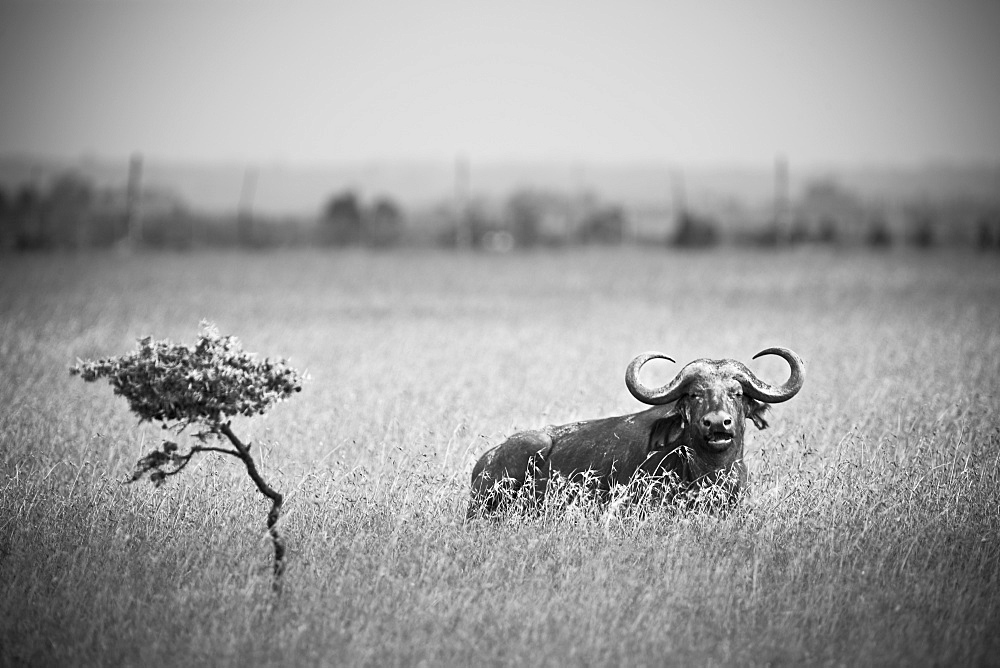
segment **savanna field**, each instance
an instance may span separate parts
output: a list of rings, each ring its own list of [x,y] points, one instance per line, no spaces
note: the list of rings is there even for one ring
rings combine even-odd
[[[30,255],[0,257],[0,665],[724,666],[783,665],[1000,665],[1000,258],[970,251],[675,251],[631,248],[494,255],[437,251]],[[624,368],[639,351],[659,350],[679,361],[649,369],[648,383],[661,383],[695,357],[739,358],[770,382],[784,382],[788,367],[775,357],[749,362],[759,349],[787,345],[807,360],[806,386],[793,400],[773,407],[768,431],[746,430],[751,492],[736,511],[724,515],[668,510],[641,513],[583,504],[534,516],[465,522],[470,470],[479,454],[517,430],[642,410],[623,385]],[[106,383],[85,384],[67,372],[76,360],[127,353],[143,335],[192,343],[205,318],[261,356],[285,357],[310,376],[302,392],[263,417],[233,422],[270,483],[287,496],[280,525],[289,550],[282,594],[272,595],[270,540],[264,526],[268,505],[233,458],[204,453],[159,489],[145,481],[125,484],[137,459],[161,442],[162,430],[138,421]]]

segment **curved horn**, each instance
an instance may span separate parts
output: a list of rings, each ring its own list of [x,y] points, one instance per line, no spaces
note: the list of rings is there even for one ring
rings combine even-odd
[[[639,381],[638,377],[641,367],[647,362],[653,359],[664,359],[672,362],[676,362],[671,358],[659,352],[646,352],[635,357],[627,367],[625,379],[626,385],[632,395],[641,402],[653,405],[665,404],[675,400],[681,395],[689,379],[689,374],[685,374],[683,369],[672,381],[658,388],[648,388]]]
[[[768,403],[780,403],[788,400],[797,394],[803,385],[805,373],[805,366],[803,360],[794,352],[788,348],[778,347],[772,347],[764,350],[753,356],[753,360],[766,355],[775,355],[784,359],[789,365],[791,370],[789,379],[782,386],[774,386],[762,381],[749,369],[742,365],[746,374],[746,378],[739,378],[746,394],[755,399]]]

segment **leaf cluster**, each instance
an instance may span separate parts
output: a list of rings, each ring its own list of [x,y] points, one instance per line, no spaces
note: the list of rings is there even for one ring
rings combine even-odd
[[[150,481],[157,487],[161,486],[168,476],[172,476],[181,472],[188,464],[194,455],[200,452],[217,452],[241,458],[239,451],[210,446],[192,446],[187,454],[179,452],[179,446],[175,441],[163,440],[160,449],[152,451],[137,461],[129,482],[134,482],[148,475]],[[206,434],[198,434],[198,439],[204,441]]]
[[[148,474],[151,482],[157,487],[161,486],[168,475],[172,475],[182,470],[190,459],[191,455],[182,455],[177,452],[178,448],[177,443],[170,441],[164,441],[159,450],[155,450],[144,456],[138,461],[129,482],[134,482]],[[174,465],[173,470],[164,470],[167,465]]]
[[[91,382],[106,378],[116,394],[127,398],[131,409],[143,421],[159,421],[166,427],[182,428],[192,423],[205,424],[211,432],[217,432],[229,417],[263,415],[272,406],[301,390],[304,376],[282,359],[257,360],[255,354],[244,352],[236,336],[220,336],[214,325],[203,322],[197,343],[192,347],[146,337],[138,340],[137,350],[121,356],[89,361],[78,360],[69,372]]]

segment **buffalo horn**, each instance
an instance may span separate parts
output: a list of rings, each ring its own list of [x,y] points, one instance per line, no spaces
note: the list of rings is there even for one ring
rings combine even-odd
[[[798,393],[803,385],[805,370],[803,360],[794,352],[788,348],[778,347],[772,347],[764,350],[754,355],[753,360],[768,355],[775,355],[781,357],[789,364],[791,371],[789,379],[782,386],[774,386],[762,381],[750,369],[739,363],[740,373],[734,374],[744,388],[744,393],[753,398],[768,403],[780,403],[788,400]]]
[[[648,352],[636,356],[630,363],[627,369],[625,381],[628,389],[635,398],[644,403],[655,405],[670,403],[682,395],[687,384],[692,379],[687,366],[670,382],[658,388],[648,388],[639,381],[638,377],[641,367],[647,362],[653,359],[664,359],[674,363],[676,361],[660,352]]]

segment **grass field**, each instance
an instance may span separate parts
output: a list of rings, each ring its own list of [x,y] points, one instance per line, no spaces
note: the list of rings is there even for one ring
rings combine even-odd
[[[435,252],[0,256],[0,665],[1000,665],[1000,265],[994,256],[959,254],[716,251],[690,254],[628,249],[497,256]],[[774,344],[794,348],[809,365],[805,387],[794,400],[774,407],[769,431],[748,430],[749,499],[729,516],[659,512],[644,517],[583,507],[521,520],[464,524],[469,472],[476,456],[514,430],[639,410],[622,383],[625,366],[635,353],[657,348],[683,363],[702,356],[742,359]],[[303,392],[264,419],[233,424],[254,445],[265,477],[287,497],[282,525],[290,553],[283,595],[272,601],[265,503],[233,459],[207,454],[162,488],[122,484],[137,458],[159,442],[159,430],[137,422],[107,385],[86,385],[66,372],[74,359],[125,353],[145,334],[192,343],[204,317],[261,355],[283,355],[312,375]],[[768,358],[751,365],[762,377],[782,382],[788,368]],[[678,369],[664,364],[648,382],[664,379]]]

